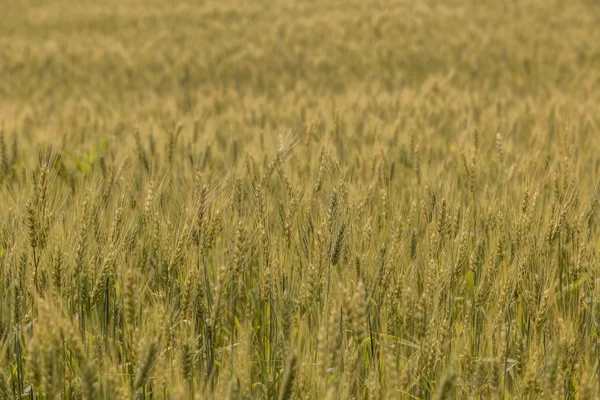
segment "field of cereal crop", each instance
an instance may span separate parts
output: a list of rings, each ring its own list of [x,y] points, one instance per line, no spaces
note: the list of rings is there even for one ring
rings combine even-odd
[[[599,399],[600,381],[600,3],[593,0],[262,0],[182,1],[146,0],[0,0],[0,337],[0,400],[111,399]]]

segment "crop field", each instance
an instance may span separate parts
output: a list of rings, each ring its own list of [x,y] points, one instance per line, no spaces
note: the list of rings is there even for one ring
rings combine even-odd
[[[0,0],[0,345],[0,400],[297,399],[600,399],[600,3],[593,0],[276,0],[144,1]]]

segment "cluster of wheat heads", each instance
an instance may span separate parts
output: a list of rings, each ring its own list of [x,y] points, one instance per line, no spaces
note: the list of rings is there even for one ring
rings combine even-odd
[[[14,0],[7,7],[0,27],[0,128],[0,350],[0,399],[323,399],[598,399],[600,370],[599,179],[600,44],[595,4],[585,1],[386,1],[208,2],[204,5],[128,0],[119,5],[88,2]]]
[[[1,240],[1,300],[2,375],[0,395],[8,400],[22,393],[38,398],[181,398],[212,395],[216,398],[406,398],[595,397],[600,331],[600,305],[597,264],[598,189],[577,184],[586,179],[575,155],[557,154],[554,137],[544,137],[552,151],[540,162],[522,155],[508,137],[471,133],[465,136],[461,151],[451,155],[431,149],[414,137],[392,147],[395,162],[382,149],[345,150],[342,143],[365,137],[345,130],[343,117],[336,115],[333,125],[311,123],[302,138],[281,135],[279,147],[260,161],[247,153],[229,170],[209,167],[224,161],[207,151],[196,160],[183,156],[196,137],[193,125],[177,125],[155,146],[135,132],[130,154],[101,157],[88,176],[71,177],[67,160],[57,151],[42,152],[37,168],[20,171],[10,151],[3,150],[2,164],[7,168]],[[556,137],[573,144],[574,134],[557,133]],[[568,144],[566,152],[585,151]],[[445,170],[438,177],[429,166]]]

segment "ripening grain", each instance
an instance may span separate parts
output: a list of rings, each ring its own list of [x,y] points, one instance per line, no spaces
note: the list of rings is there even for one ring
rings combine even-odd
[[[600,345],[600,7],[593,1],[366,0],[217,2],[18,0],[4,3],[0,33],[0,294],[0,400],[26,399],[590,399],[599,398]]]

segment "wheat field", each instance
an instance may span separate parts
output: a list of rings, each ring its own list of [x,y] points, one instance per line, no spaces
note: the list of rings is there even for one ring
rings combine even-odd
[[[372,0],[144,1],[0,0],[0,225],[0,400],[33,399],[596,399],[600,396],[600,3],[593,0]]]

